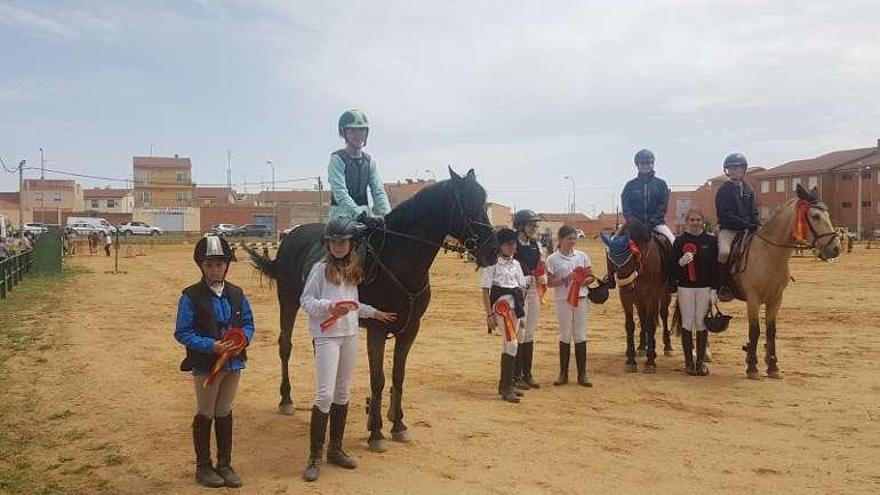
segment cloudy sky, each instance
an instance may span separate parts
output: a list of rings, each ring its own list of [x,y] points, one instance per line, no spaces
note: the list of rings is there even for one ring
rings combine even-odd
[[[473,166],[494,201],[546,211],[566,210],[574,176],[578,211],[610,210],[613,197],[633,174],[632,154],[643,146],[656,151],[658,172],[673,186],[696,184],[717,173],[725,153],[743,151],[754,165],[768,166],[833,150],[875,145],[880,133],[880,4],[875,1],[547,1],[336,1],[252,0],[82,1],[0,0],[0,155],[10,168],[23,159],[36,166],[42,146],[50,168],[116,178],[130,177],[132,155],[180,155],[193,157],[195,181],[205,184],[225,183],[227,148],[232,150],[233,182],[254,191],[272,175],[266,161],[273,160],[280,189],[312,184],[279,181],[325,174],[328,154],[340,146],[335,127],[338,114],[349,107],[363,108],[373,123],[368,150],[380,160],[383,179],[444,177],[449,163],[463,172]],[[0,173],[0,190],[16,190],[16,174]],[[84,180],[85,185],[122,185],[104,180]]]

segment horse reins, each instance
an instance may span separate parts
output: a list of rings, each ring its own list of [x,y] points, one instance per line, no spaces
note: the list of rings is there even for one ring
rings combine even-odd
[[[827,232],[822,234],[818,233],[807,215],[805,219],[805,222],[808,227],[813,238],[812,242],[808,245],[802,244],[783,244],[772,241],[765,237],[759,230],[755,232],[755,236],[771,246],[787,249],[801,249],[806,248],[815,249],[819,249],[817,246],[820,240],[826,237],[838,236],[837,231]],[[810,204],[809,209],[816,208],[825,211],[821,206],[814,204]],[[826,247],[834,240],[832,239],[825,243],[822,248]]]

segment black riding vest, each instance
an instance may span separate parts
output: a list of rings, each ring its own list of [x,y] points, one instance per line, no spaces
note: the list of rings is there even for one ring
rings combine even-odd
[[[501,288],[503,287],[493,285],[490,290],[489,299],[490,297],[490,304],[493,306],[498,299],[503,296],[508,295],[512,296],[514,301],[514,312],[517,318],[523,318],[525,315],[524,304],[524,294],[520,288]]]
[[[203,280],[184,289],[182,293],[190,297],[196,309],[194,327],[198,335],[219,339],[221,335],[221,331],[228,326],[240,325],[241,309],[244,296],[242,289],[226,281],[223,294],[229,301],[231,308],[231,317],[229,321],[218,321],[214,312],[212,298],[217,296],[210,288]],[[186,348],[186,356],[180,365],[181,371],[190,371],[194,368],[201,370],[211,370],[219,355],[202,353]],[[238,357],[243,360],[247,359],[246,350],[242,350]]]
[[[348,193],[358,206],[368,206],[368,187],[370,180],[371,158],[367,153],[362,153],[362,156],[357,158],[349,156],[343,149],[332,153],[339,157],[345,165],[345,180]],[[335,197],[331,197],[331,205],[337,205]]]
[[[530,239],[526,245],[519,243],[516,251],[514,257],[520,264],[524,275],[528,276],[532,275],[540,260],[541,255],[541,251],[537,241]]]

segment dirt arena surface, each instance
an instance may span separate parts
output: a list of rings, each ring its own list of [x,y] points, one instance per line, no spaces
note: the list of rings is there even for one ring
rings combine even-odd
[[[804,258],[792,259],[792,277],[780,315],[777,347],[783,380],[747,381],[741,347],[747,337],[744,303],[727,303],[721,308],[736,316],[729,331],[713,338],[710,377],[686,377],[676,336],[674,357],[659,357],[657,375],[625,374],[623,317],[615,291],[606,305],[590,307],[588,365],[595,387],[551,386],[559,365],[552,302],[544,306],[536,343],[535,373],[543,388],[528,392],[520,405],[504,403],[496,394],[500,337],[486,335],[475,268],[452,255],[440,255],[432,270],[433,299],[410,357],[403,407],[414,441],[406,445],[390,442],[386,454],[367,452],[364,404],[369,391],[365,340],[361,347],[345,446],[361,465],[353,472],[326,465],[319,482],[310,485],[300,480],[308,451],[308,421],[314,385],[312,350],[302,313],[295,328],[292,370],[295,416],[278,414],[278,310],[275,293],[246,262],[234,263],[228,279],[244,287],[254,308],[257,332],[235,407],[234,465],[246,482],[242,494],[346,493],[440,494],[459,493],[629,493],[844,494],[880,492],[880,304],[880,250],[858,249],[830,264]],[[183,352],[172,336],[179,290],[199,278],[189,245],[154,247],[144,256],[120,259],[126,274],[108,274],[112,258],[85,256],[70,258],[68,266],[88,271],[72,279],[50,311],[27,313],[25,324],[40,329],[51,342],[38,354],[15,355],[5,365],[15,371],[13,393],[27,393],[33,402],[33,417],[42,418],[57,441],[36,443],[27,455],[35,470],[77,493],[184,494],[210,493],[194,484],[190,424],[194,409],[191,378],[177,369]],[[591,242],[578,247],[589,252],[601,275],[605,272],[600,244]],[[390,389],[390,351],[386,370]]]

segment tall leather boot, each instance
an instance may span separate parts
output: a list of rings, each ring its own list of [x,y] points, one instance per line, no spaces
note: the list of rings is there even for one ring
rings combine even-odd
[[[579,385],[586,387],[592,387],[592,383],[587,375],[586,368],[586,342],[582,342],[574,344],[577,372],[578,376],[577,379]]]
[[[241,487],[243,483],[241,478],[233,469],[231,463],[231,458],[233,439],[233,417],[231,412],[225,417],[219,417],[215,418],[215,429],[217,445],[217,461],[216,472],[223,478],[225,486],[235,488]]]
[[[193,435],[193,444],[196,457],[196,472],[195,476],[198,483],[205,487],[216,488],[222,487],[226,484],[223,479],[214,469],[212,463],[210,447],[211,429],[213,419],[209,417],[198,414],[194,416],[192,425]]]
[[[525,383],[529,385],[529,387],[535,389],[540,388],[540,384],[535,380],[532,374],[532,368],[534,348],[534,341],[521,344],[524,352],[523,361],[523,379]]]
[[[500,379],[501,385],[501,396],[503,400],[513,403],[519,403],[520,399],[514,391],[512,376],[515,363],[515,357],[505,353],[502,353],[501,358],[501,375]]]
[[[697,373],[694,365],[693,346],[693,336],[691,331],[683,328],[682,327],[681,332],[682,351],[685,359],[685,371],[688,375],[695,376]]]
[[[564,385],[568,383],[568,372],[570,360],[570,343],[559,342],[560,368],[560,372],[558,378],[552,383],[556,386]]]
[[[721,262],[717,262],[720,275],[721,284],[717,291],[720,302],[729,302],[734,299],[734,295],[731,286],[733,282],[731,274],[729,273],[728,262]]]
[[[347,469],[355,469],[358,465],[356,460],[345,453],[342,448],[342,444],[347,416],[348,408],[348,404],[341,405],[333,403],[330,410],[329,417],[330,424],[329,431],[329,445],[327,455],[327,462]]]
[[[323,448],[327,427],[329,415],[328,413],[321,412],[317,406],[313,405],[311,413],[310,430],[310,454],[307,467],[303,476],[304,480],[309,482],[317,480],[319,476],[323,452]]]
[[[524,362],[525,352],[523,348],[523,344],[519,343],[517,347],[517,352],[514,359],[513,382],[515,388],[521,390],[528,390],[531,388],[524,380]]]
[[[705,376],[709,375],[709,370],[705,363],[705,356],[708,343],[708,331],[697,331],[697,348],[695,368],[698,376]]]

